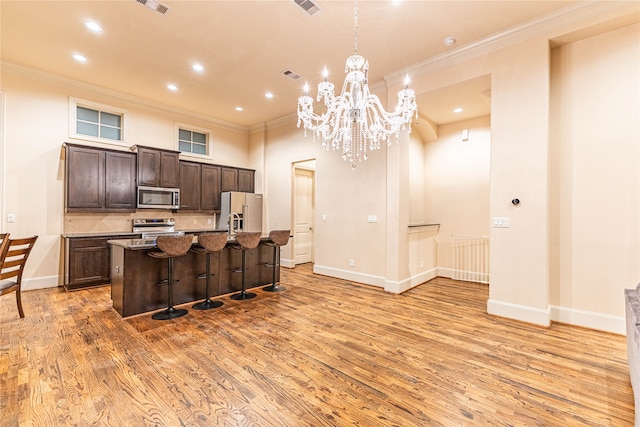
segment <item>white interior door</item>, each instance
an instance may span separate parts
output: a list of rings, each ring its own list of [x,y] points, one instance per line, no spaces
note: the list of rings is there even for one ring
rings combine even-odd
[[[296,265],[304,263],[313,262],[313,229],[314,207],[314,171],[312,170],[295,167],[294,174],[294,257]]]

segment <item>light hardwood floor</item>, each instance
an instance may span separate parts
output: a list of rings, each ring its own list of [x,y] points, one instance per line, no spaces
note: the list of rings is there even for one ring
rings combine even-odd
[[[285,292],[276,294],[259,291],[257,299],[235,302],[225,297],[223,308],[202,312],[190,310],[187,316],[170,321],[153,321],[148,314],[124,320],[111,308],[109,286],[67,293],[56,289],[32,291],[22,294],[27,319],[19,320],[13,294],[0,299],[0,426],[108,425],[113,426],[479,426],[491,425],[512,426],[632,426],[634,413],[624,337],[560,324],[544,328],[486,315],[488,286],[439,278],[399,295],[386,294],[381,289],[315,275],[307,265],[281,271]]]

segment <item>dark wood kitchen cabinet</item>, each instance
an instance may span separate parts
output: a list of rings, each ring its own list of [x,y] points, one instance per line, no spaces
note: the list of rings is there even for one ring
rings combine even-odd
[[[180,210],[200,210],[201,183],[201,164],[192,162],[180,161]]]
[[[221,192],[234,191],[238,191],[238,169],[230,167],[221,167]]]
[[[246,169],[238,169],[238,191],[242,192],[246,192],[253,193],[255,188],[255,171]]]
[[[136,145],[131,148],[137,151],[138,183],[139,186],[145,186],[171,188],[179,188],[180,173],[179,152]]]
[[[131,212],[135,210],[136,204],[136,157],[133,153],[67,144],[65,144],[66,150],[66,212]]]
[[[221,191],[221,167],[213,165],[203,164],[201,166],[201,188],[200,209],[204,211],[219,211],[221,207],[221,199],[220,195]]]
[[[220,210],[220,166],[184,161],[180,161],[180,188],[181,198],[180,209],[185,210],[197,210],[211,212]]]
[[[105,237],[69,237],[65,238],[65,265],[64,286],[66,290],[75,290],[92,286],[104,285],[110,283],[110,266],[111,258],[109,245],[106,241],[116,239],[131,238],[131,235],[115,236]]]
[[[229,191],[254,192],[255,184],[255,170],[228,167],[221,167],[221,192]]]

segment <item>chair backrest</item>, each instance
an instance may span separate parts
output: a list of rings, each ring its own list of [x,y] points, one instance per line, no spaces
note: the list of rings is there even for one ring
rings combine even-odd
[[[261,236],[261,232],[238,232],[235,236],[237,243],[244,249],[252,249],[258,246]]]
[[[9,240],[10,233],[4,233],[0,235],[0,270],[2,267],[2,265],[7,253],[10,241]]]
[[[222,250],[226,246],[228,239],[228,234],[225,232],[219,232],[215,233],[203,233],[198,236],[198,243],[208,251],[213,252],[217,252]]]
[[[0,270],[0,280],[10,279],[16,277],[15,281],[19,284],[21,283],[22,276],[26,262],[35,243],[38,237],[39,236],[33,236],[28,238],[10,239],[8,249]]]
[[[283,246],[287,244],[290,236],[290,230],[272,230],[269,234],[269,239],[279,246]]]
[[[170,256],[179,256],[186,255],[190,248],[192,244],[193,240],[193,235],[188,234],[183,236],[161,236],[157,237],[156,243],[159,249],[163,252]]]

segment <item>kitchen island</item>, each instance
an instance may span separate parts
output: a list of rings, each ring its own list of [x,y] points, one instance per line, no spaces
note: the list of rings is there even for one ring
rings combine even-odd
[[[111,250],[111,295],[114,309],[123,317],[131,316],[166,308],[167,302],[167,286],[156,285],[167,277],[167,261],[150,257],[148,253],[158,250],[154,239],[133,239],[108,240]],[[205,272],[206,256],[189,251],[184,257],[176,258],[173,273],[175,279],[180,280],[174,285],[173,296],[175,305],[204,300],[206,280],[195,277]],[[241,290],[242,278],[238,271],[241,267],[241,251],[231,248],[229,243],[236,243],[231,237],[226,247],[220,252],[211,256],[211,293],[212,297],[234,293]],[[270,284],[272,280],[272,269],[264,266],[273,262],[273,248],[260,244],[257,248],[247,251],[246,259],[247,267],[246,287],[251,288]],[[197,237],[194,237],[194,245],[197,245]]]

